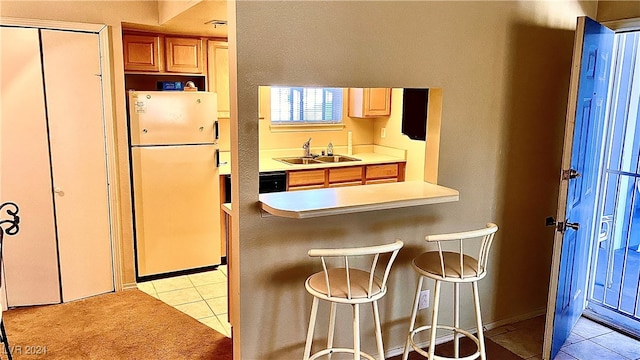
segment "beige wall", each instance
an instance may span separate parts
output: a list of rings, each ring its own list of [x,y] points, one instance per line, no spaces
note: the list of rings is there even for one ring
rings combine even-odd
[[[121,22],[132,22],[151,25],[157,25],[158,10],[156,2],[150,1],[14,1],[2,0],[0,4],[0,16],[20,18],[101,24],[109,25],[112,47],[110,51],[111,55],[112,93],[114,118],[116,132],[118,167],[120,182],[120,208],[122,215],[122,245],[121,249],[122,271],[121,283],[126,286],[135,285],[135,277],[130,192],[129,170],[124,81],[124,73],[122,53]]]
[[[640,18],[640,3],[639,1],[601,0],[598,2],[597,15],[596,19],[601,22],[614,20],[633,18]]]
[[[381,2],[265,2],[238,1],[237,6],[237,113],[238,125],[231,136],[238,141],[232,149],[236,173],[234,184],[234,237],[238,238],[241,285],[241,321],[239,325],[242,359],[300,358],[312,299],[302,286],[306,277],[321,267],[306,255],[307,249],[323,246],[350,246],[388,242],[400,237],[406,244],[392,273],[389,293],[380,304],[386,350],[399,350],[405,339],[416,276],[410,266],[411,258],[425,249],[424,234],[473,228],[495,220],[501,227],[492,255],[488,277],[480,283],[485,324],[543,312],[546,304],[553,231],[544,227],[544,218],[555,211],[571,55],[576,15],[596,16],[596,2],[469,1]],[[443,90],[442,123],[438,183],[460,190],[460,202],[303,220],[262,217],[257,209],[258,187],[258,86],[263,84],[320,85],[366,87],[437,87]],[[375,352],[370,311],[362,310],[363,349]],[[350,311],[340,309],[338,339],[349,339]],[[464,290],[462,326],[473,326],[469,288]],[[451,303],[445,299],[442,310],[442,321],[451,321]],[[326,318],[326,308],[319,313]]]
[[[312,138],[311,147],[314,154],[326,149],[330,141],[335,147],[339,146],[346,147],[347,145],[348,132],[352,131],[352,145],[368,145],[373,144],[373,133],[374,119],[369,119],[351,118],[347,116],[348,110],[348,92],[345,87],[343,94],[343,122],[344,128],[337,130],[303,130],[291,131],[271,130],[270,105],[270,86],[263,86],[260,90],[260,112],[261,118],[259,123],[260,127],[260,133],[259,137],[261,150],[279,149],[300,149],[300,155],[303,155],[302,144],[310,138]],[[331,86],[331,84],[321,84],[325,86]]]
[[[374,143],[378,145],[387,146],[407,150],[406,177],[406,181],[418,180],[421,181],[425,180],[425,153],[426,145],[425,141],[411,140],[407,136],[402,134],[402,121],[403,89],[396,88],[392,90],[391,102],[392,100],[391,111],[391,115],[388,117],[375,119],[373,133]],[[381,138],[381,129],[385,128],[385,137]]]

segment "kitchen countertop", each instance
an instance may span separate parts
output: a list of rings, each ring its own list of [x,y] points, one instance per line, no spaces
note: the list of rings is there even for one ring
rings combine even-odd
[[[355,146],[353,155],[347,155],[345,151],[336,151],[334,155],[344,155],[358,159],[360,161],[351,161],[336,163],[296,164],[288,164],[276,160],[273,158],[288,157],[299,157],[303,155],[302,151],[297,149],[291,150],[264,150],[260,152],[259,172],[282,171],[288,171],[318,169],[333,167],[341,167],[406,162],[406,150],[396,149],[374,145]],[[230,159],[229,152],[220,152],[220,161],[227,164],[222,164],[219,169],[220,176],[230,174]]]
[[[260,165],[260,172],[277,171],[307,170],[314,169],[319,169],[333,167],[358,166],[376,164],[404,162],[407,161],[405,159],[387,155],[374,153],[358,153],[360,154],[349,155],[345,155],[353,158],[359,159],[359,161],[349,161],[334,163],[293,164],[288,164],[278,161],[273,158],[261,158]],[[334,154],[337,155],[343,155],[345,154]]]
[[[260,194],[259,199],[262,210],[275,216],[291,218],[306,218],[406,207],[459,201],[459,191],[432,183],[416,181],[401,182],[310,190]]]

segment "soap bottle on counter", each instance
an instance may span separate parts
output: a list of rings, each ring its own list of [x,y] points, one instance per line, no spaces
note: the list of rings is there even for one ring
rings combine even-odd
[[[333,156],[333,146],[331,142],[329,142],[327,148],[327,155],[329,156]]]

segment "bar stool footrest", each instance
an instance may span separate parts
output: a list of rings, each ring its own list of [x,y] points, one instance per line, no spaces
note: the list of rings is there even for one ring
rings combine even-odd
[[[453,358],[434,355],[434,360],[471,360],[479,358],[481,354],[480,351],[480,341],[476,336],[465,330],[445,325],[437,325],[435,329],[443,329],[453,331],[463,335],[468,338],[475,342],[478,350],[474,353],[465,357]],[[431,329],[433,325],[426,325],[417,328],[411,331],[409,335],[409,343],[414,350],[423,356],[427,357],[429,356],[428,352],[420,348],[415,342],[413,338],[418,333]],[[429,347],[436,345],[434,344],[429,344]]]
[[[330,349],[326,349],[319,351],[315,353],[310,356],[309,360],[313,360],[323,356],[335,353],[347,353],[354,354],[354,349],[344,348],[332,348]],[[363,352],[362,352],[361,351],[360,356],[370,360],[378,360],[371,355]]]

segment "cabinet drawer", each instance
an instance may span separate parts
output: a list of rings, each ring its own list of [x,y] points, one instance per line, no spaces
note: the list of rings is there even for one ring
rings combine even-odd
[[[388,178],[386,179],[382,179],[366,180],[366,183],[367,185],[372,184],[376,184],[389,183],[398,182],[397,178]]]
[[[296,186],[315,185],[324,185],[325,179],[325,169],[320,169],[317,170],[292,171],[288,173],[288,188]]]
[[[333,168],[329,169],[329,183],[331,184],[335,183],[346,182],[361,181],[363,176],[362,172],[363,170],[363,166],[356,166],[358,167]]]
[[[340,187],[355,186],[359,186],[363,185],[362,182],[363,181],[354,181],[352,182],[348,182],[334,183],[329,185],[330,188]]]
[[[287,190],[289,191],[308,190],[316,189],[320,189],[324,188],[324,184],[320,185],[315,185],[297,186],[291,187]]]
[[[382,165],[370,165],[366,167],[366,178],[367,180],[371,179],[390,178],[398,176],[398,164],[384,164]]]

